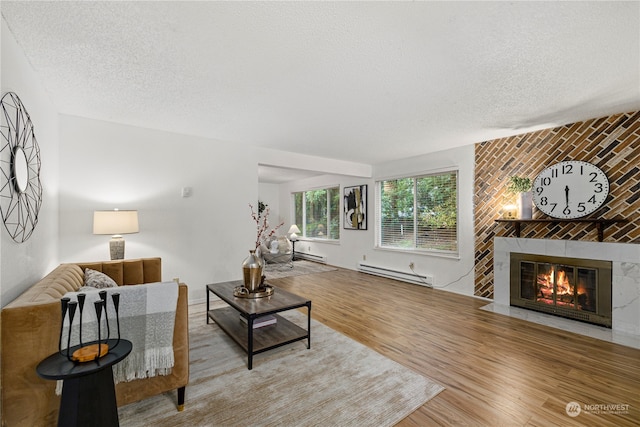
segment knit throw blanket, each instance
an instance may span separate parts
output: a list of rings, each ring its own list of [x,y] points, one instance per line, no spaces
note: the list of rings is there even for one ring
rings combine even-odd
[[[121,338],[132,342],[132,351],[124,360],[113,366],[114,383],[170,374],[174,363],[173,336],[178,295],[178,284],[174,282],[161,282],[140,285],[122,286],[104,289],[107,293],[107,306],[110,330],[110,338],[117,338],[116,316],[111,294],[120,293],[119,311]],[[86,296],[83,313],[82,339],[84,343],[97,339],[97,321],[94,304],[100,298],[97,290],[84,291]],[[77,310],[73,322],[71,338],[71,346],[79,344],[79,310]],[[69,327],[69,314],[66,315],[63,330],[63,349],[67,347],[66,343]],[[106,325],[103,311],[101,319],[101,339],[106,338]],[[71,292],[64,295],[72,301],[77,301],[78,292]]]

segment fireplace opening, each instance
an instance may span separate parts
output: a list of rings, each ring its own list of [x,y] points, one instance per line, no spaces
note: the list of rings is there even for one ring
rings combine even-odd
[[[511,305],[591,323],[611,328],[612,322],[611,286],[612,282],[612,263],[608,261],[569,258],[517,253],[511,253],[510,301]]]

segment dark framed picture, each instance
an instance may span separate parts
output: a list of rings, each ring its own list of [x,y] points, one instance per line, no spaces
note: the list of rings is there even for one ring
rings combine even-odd
[[[343,225],[344,229],[361,230],[367,230],[367,185],[360,185],[358,186],[344,187],[343,192],[343,200],[344,212]]]

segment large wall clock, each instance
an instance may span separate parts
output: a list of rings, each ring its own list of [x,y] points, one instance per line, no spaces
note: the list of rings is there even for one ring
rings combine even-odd
[[[582,161],[562,161],[546,168],[535,178],[533,185],[533,201],[537,208],[544,213],[554,218],[571,219],[587,216],[601,207],[604,203],[609,193],[609,182],[607,177],[601,169],[590,163]]]
[[[39,146],[35,137],[33,124],[29,115],[17,94],[8,91],[1,99],[0,131],[2,135],[2,147],[0,151],[0,213],[6,229],[14,241],[21,243],[27,240],[33,232],[38,221],[38,216],[42,201],[42,188],[40,178],[40,171],[41,163]]]

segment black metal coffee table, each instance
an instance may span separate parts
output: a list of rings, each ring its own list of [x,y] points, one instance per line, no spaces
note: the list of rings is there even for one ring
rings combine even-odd
[[[274,288],[273,295],[261,298],[244,298],[234,296],[234,288],[244,285],[242,281],[231,281],[207,285],[207,323],[212,320],[229,336],[244,349],[248,356],[248,369],[251,370],[254,355],[301,340],[307,340],[307,349],[310,349],[311,301],[279,288]],[[276,314],[277,313],[295,309],[307,306],[307,330]],[[275,324],[253,329],[256,318],[273,314],[277,320]],[[210,296],[213,293],[229,305],[229,306],[210,310]],[[241,316],[247,321],[241,321]]]

